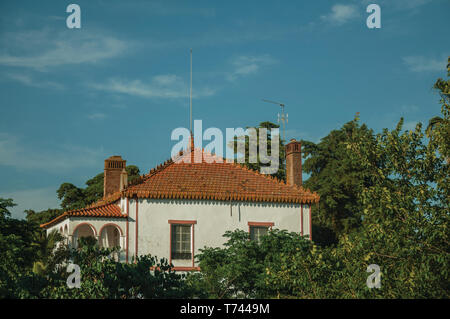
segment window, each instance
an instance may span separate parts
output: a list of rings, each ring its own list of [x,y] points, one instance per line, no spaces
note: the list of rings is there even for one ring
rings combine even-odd
[[[248,222],[250,236],[250,240],[254,240],[259,242],[261,237],[267,234],[269,229],[270,229],[274,226],[274,222],[255,222],[251,221],[253,222]]]
[[[267,234],[268,232],[268,227],[262,226],[250,226],[250,239],[259,242],[261,237]]]
[[[190,260],[192,258],[191,249],[191,231],[192,225],[180,225],[172,224],[171,227],[172,227],[171,231],[172,235],[171,246],[171,253],[172,259],[186,259]]]

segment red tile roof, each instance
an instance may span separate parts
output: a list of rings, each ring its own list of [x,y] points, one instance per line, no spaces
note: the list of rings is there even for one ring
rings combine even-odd
[[[65,212],[59,216],[47,223],[39,225],[40,227],[45,228],[49,227],[63,220],[68,217],[96,217],[121,218],[125,218],[128,216],[122,213],[120,207],[114,203],[103,205],[88,208],[69,211]]]
[[[290,185],[268,175],[264,175],[236,163],[226,163],[224,159],[212,155],[203,150],[196,149],[197,152],[187,152],[174,161],[170,160],[150,171],[148,175],[143,176],[135,185],[131,185],[122,192],[123,196],[130,197],[164,199],[182,199],[238,201],[268,202],[303,203],[315,203],[319,201],[319,195],[301,187]],[[201,163],[195,163],[193,156],[199,156],[204,155],[195,159],[202,158]],[[190,156],[191,163],[184,162]]]

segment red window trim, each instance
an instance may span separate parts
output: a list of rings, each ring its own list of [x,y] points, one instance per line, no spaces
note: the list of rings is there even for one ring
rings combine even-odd
[[[274,226],[274,222],[248,222],[248,229],[249,237],[250,239],[250,235],[251,227],[266,227],[270,228],[271,231],[273,226]]]
[[[251,227],[249,226],[264,227],[268,227],[272,228],[274,226],[274,222],[248,222],[248,226]]]
[[[171,224],[195,224],[198,222],[195,220],[168,220],[168,223]]]
[[[172,225],[191,225],[192,234],[191,235],[191,248],[192,246],[191,259],[192,267],[174,267],[174,269],[179,268],[196,268],[194,265],[194,259],[195,245],[194,247],[195,239],[195,230],[194,225],[198,223],[197,222],[196,220],[168,220],[168,224],[169,222],[170,226],[169,237],[170,235],[169,244],[169,264],[173,263],[172,262]],[[189,269],[192,270],[194,269]]]

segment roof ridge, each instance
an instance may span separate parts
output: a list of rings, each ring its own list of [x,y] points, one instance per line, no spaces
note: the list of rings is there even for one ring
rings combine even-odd
[[[230,164],[244,170],[249,171],[258,176],[265,178],[278,184],[284,187],[290,187],[294,189],[303,193],[310,193],[311,196],[319,198],[321,197],[315,192],[313,192],[309,189],[305,189],[303,186],[299,186],[294,184],[287,184],[287,182],[269,174],[263,174],[258,171],[248,167],[243,163],[236,163],[234,158],[232,162],[228,162],[226,158],[212,153],[204,148],[194,147],[193,149],[183,150],[180,151],[177,156],[181,157],[181,156],[185,155],[185,152],[189,154],[193,152],[197,149],[197,150],[201,150],[202,153],[206,153],[208,155],[222,160],[222,164]],[[176,163],[172,158],[162,164],[158,165],[157,169],[154,172],[154,174],[150,175],[151,171],[150,172],[145,180],[153,176],[171,164]],[[172,162],[168,165],[166,165],[166,162]]]

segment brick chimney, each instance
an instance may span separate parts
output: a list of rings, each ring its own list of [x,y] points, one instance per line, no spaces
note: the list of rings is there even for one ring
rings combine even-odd
[[[119,156],[112,156],[105,160],[104,171],[104,197],[105,197],[115,192],[122,190],[127,187],[127,173],[125,169],[126,167],[126,160],[124,160]]]
[[[301,146],[301,142],[296,141],[295,139],[291,139],[291,141],[287,144],[285,149],[286,159],[286,181],[288,185],[293,185],[302,186],[302,169]]]

